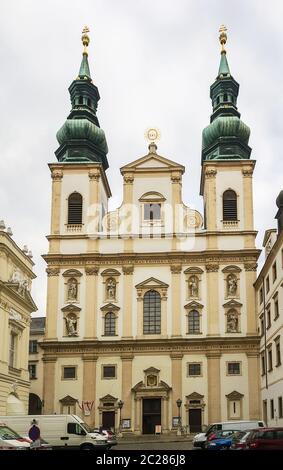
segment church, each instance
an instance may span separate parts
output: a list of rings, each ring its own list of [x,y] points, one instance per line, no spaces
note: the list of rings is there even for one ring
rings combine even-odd
[[[44,371],[43,384],[44,413],[76,413],[91,425],[109,427],[124,433],[142,434],[175,433],[184,427],[191,432],[200,431],[204,424],[233,419],[257,419],[261,418],[260,401],[259,342],[256,318],[254,285],[259,251],[255,245],[252,185],[255,162],[251,157],[249,142],[250,129],[241,119],[237,104],[239,85],[230,73],[225,46],[227,40],[226,27],[220,29],[221,54],[218,75],[210,88],[212,111],[209,125],[203,130],[202,139],[200,192],[203,199],[203,214],[185,205],[182,199],[182,182],[186,181],[184,165],[157,153],[158,130],[148,129],[149,146],[147,154],[128,163],[120,169],[123,179],[123,202],[115,211],[108,211],[108,201],[112,194],[107,177],[107,140],[97,118],[99,91],[92,81],[88,59],[89,29],[83,29],[82,41],[84,46],[79,73],[70,86],[71,112],[57,134],[59,146],[55,153],[57,161],[49,164],[52,186],[51,228],[48,236],[49,250],[44,256],[48,279],[46,333],[42,342]]]

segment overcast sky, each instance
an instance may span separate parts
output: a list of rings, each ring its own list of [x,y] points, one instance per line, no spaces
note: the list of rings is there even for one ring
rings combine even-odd
[[[228,27],[227,55],[232,75],[241,84],[238,105],[243,121],[251,127],[252,158],[257,160],[254,178],[255,227],[258,231],[257,246],[261,247],[265,229],[275,227],[276,196],[283,187],[283,30],[282,26],[283,4],[282,0],[134,0],[43,0],[0,0],[1,73],[0,78],[1,123],[0,186],[0,217],[14,232],[13,238],[21,247],[26,243],[33,252],[37,277],[33,287],[33,295],[39,309],[38,314],[45,315],[46,301],[46,284],[45,263],[40,256],[48,251],[46,236],[50,229],[51,180],[47,163],[57,161],[53,152],[59,147],[55,136],[70,111],[68,87],[78,72],[81,59],[81,29],[87,24],[90,30],[89,58],[92,76],[101,94],[98,110],[98,117],[107,137],[109,150],[108,159],[110,166],[107,173],[113,195],[109,208],[114,209],[120,204],[122,195],[122,179],[118,168],[148,152],[143,132],[150,126],[159,128],[162,136],[157,148],[160,154],[186,166],[183,182],[183,198],[185,203],[202,211],[202,200],[199,194],[201,143],[202,130],[208,124],[211,111],[209,88],[217,74],[220,59],[218,37],[219,26],[223,23]]]

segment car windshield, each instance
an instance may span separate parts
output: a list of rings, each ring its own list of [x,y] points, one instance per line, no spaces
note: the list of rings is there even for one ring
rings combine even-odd
[[[21,436],[14,431],[8,427],[6,426],[1,426],[0,429],[0,439],[6,440],[15,439],[19,439],[20,437]]]
[[[83,422],[81,422],[80,425],[84,428],[86,432],[93,432],[93,431],[89,426],[87,423]]]

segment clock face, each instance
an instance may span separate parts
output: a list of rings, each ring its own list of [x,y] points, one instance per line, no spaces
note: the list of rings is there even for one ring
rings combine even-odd
[[[154,141],[158,140],[160,137],[160,132],[155,128],[149,128],[145,133],[145,135],[146,139],[153,142]]]

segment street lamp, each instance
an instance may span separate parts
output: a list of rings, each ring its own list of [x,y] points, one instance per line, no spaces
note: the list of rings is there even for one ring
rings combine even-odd
[[[182,400],[180,398],[176,400],[177,408],[178,406],[178,430],[177,432],[180,436],[181,432],[181,423],[180,408],[182,404]]]
[[[121,400],[119,400],[118,403],[118,408],[120,409],[119,424],[119,433],[121,436],[122,424],[122,418],[121,411],[124,404],[125,403]]]

